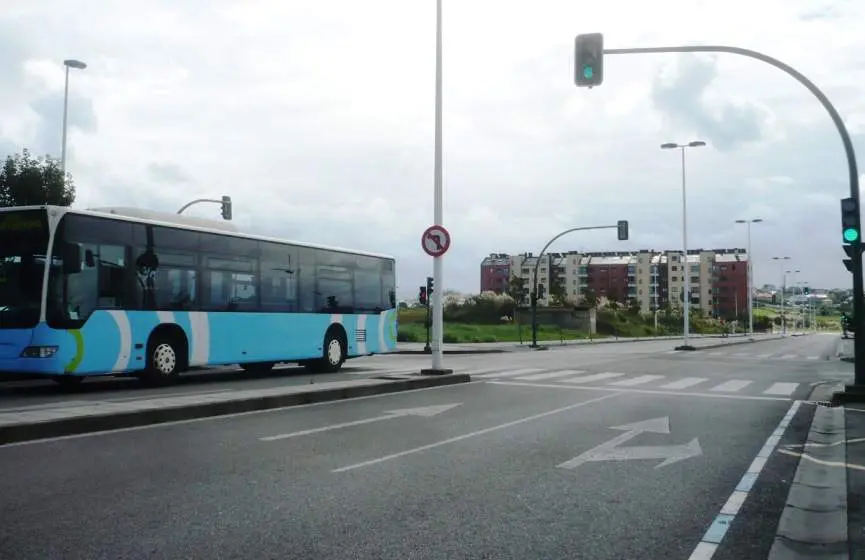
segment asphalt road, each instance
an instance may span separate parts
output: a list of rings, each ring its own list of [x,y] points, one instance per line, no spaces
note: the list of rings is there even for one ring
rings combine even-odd
[[[809,383],[850,374],[850,364],[807,358],[836,344],[833,337],[804,337],[695,353],[669,353],[661,347],[651,350],[593,348],[506,355],[498,363],[507,377],[482,377],[470,384],[243,415],[0,447],[0,558],[376,558],[511,558],[688,559],[774,430]],[[714,557],[719,558],[761,558],[769,551],[795,464],[784,455],[772,454]],[[813,406],[801,404],[781,444],[804,442]],[[797,383],[789,394],[765,394],[774,383]],[[463,358],[467,369],[488,362],[492,356]],[[527,368],[556,376],[525,381]],[[593,382],[584,380],[598,371],[622,374]],[[730,380],[752,381],[735,389],[715,390]],[[581,381],[563,374],[569,367],[585,370]],[[692,384],[683,390],[662,387],[687,379]]]
[[[430,357],[423,355],[385,355],[349,360],[338,374],[311,374],[297,366],[283,366],[266,373],[248,373],[230,367],[197,370],[184,374],[175,385],[167,387],[147,387],[134,379],[109,377],[88,379],[76,388],[64,388],[49,380],[32,380],[0,383],[0,412],[11,412],[49,406],[72,406],[85,402],[118,402],[168,396],[217,393],[334,381],[340,381],[398,373],[416,372],[430,365]],[[668,341],[645,342],[580,346],[553,347],[547,352],[522,351],[494,354],[446,356],[445,365],[457,371],[483,375],[509,369],[535,369],[539,372],[578,365],[603,369],[605,365],[630,367],[629,371],[653,372],[668,367],[669,352],[676,343]],[[781,341],[739,345],[701,352],[697,359],[717,361],[719,355],[749,354],[751,358],[738,356],[732,358],[744,364],[783,361],[801,367],[808,377],[814,361],[820,361],[824,371],[829,364],[822,364],[835,350],[838,336],[809,336]],[[686,370],[694,366],[682,365]]]

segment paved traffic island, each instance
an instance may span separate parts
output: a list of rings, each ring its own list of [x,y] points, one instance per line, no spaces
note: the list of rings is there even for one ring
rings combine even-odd
[[[224,393],[159,397],[118,402],[97,402],[72,406],[44,407],[0,414],[0,445],[25,441],[126,428],[317,403],[471,382],[469,374],[426,375],[408,374],[365,379],[236,391]]]

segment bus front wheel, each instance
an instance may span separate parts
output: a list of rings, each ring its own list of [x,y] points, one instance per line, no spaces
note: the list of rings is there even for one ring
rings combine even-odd
[[[148,346],[146,376],[149,381],[169,382],[176,380],[179,375],[181,366],[180,364],[178,348],[174,341],[169,337],[153,337]]]

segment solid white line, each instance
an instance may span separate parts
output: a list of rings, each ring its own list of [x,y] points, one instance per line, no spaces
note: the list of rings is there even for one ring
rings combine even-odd
[[[405,415],[393,414],[386,414],[381,416],[342,423],[329,425],[306,430],[263,437],[259,438],[260,441],[274,441],[315,434],[343,428],[359,426],[366,424],[399,418]]]
[[[788,402],[792,399],[782,397],[778,397],[716,393],[678,392],[647,389],[621,388],[615,388],[607,386],[569,385],[563,385],[557,384],[494,380],[485,382],[494,385],[515,386],[558,389],[560,390],[564,388],[577,390],[598,391],[614,391],[620,393],[646,394],[679,397],[683,396],[743,400],[768,401],[779,401]]]
[[[755,356],[755,358],[762,359],[766,359],[770,357],[772,355],[770,354],[759,354]]]
[[[706,378],[687,377],[661,386],[662,389],[675,389],[675,390],[687,388],[700,383],[707,380]]]
[[[527,369],[522,369],[507,371],[500,371],[493,373],[485,373],[476,375],[472,375],[472,377],[479,378],[494,378],[509,377],[527,374],[542,371],[544,370],[537,368],[529,368]]]
[[[817,360],[821,357],[817,356],[809,356],[805,359],[810,360]]]
[[[619,373],[605,372],[601,373],[578,377],[562,380],[563,382],[570,383],[587,383],[624,376],[626,374]]]
[[[561,370],[557,371],[536,374],[518,377],[515,379],[527,381],[531,381],[551,379],[570,376],[585,373],[583,370]]]
[[[666,376],[660,375],[645,375],[610,383],[609,385],[614,386],[632,386],[639,385],[651,382],[660,379],[662,379]]]
[[[780,383],[775,383],[771,386],[767,390],[763,392],[764,394],[785,395],[791,395],[795,391],[799,384],[797,383],[782,383],[778,382]]]
[[[229,419],[262,414],[284,412],[290,410],[325,406],[343,403],[351,403],[355,401],[397,396],[425,391],[437,390],[462,386],[481,384],[486,382],[480,381],[470,381],[470,382],[451,385],[444,385],[387,393],[383,393],[329,401],[243,412],[223,415],[189,419],[169,422],[94,432],[4,444],[0,446],[0,452],[7,448],[48,443],[67,440],[108,435],[127,432],[137,431],[216,420]]]
[[[781,356],[777,359],[787,360],[790,359],[794,359],[798,356],[794,354],[786,354]]]
[[[502,424],[464,434],[422,446],[347,466],[332,470],[333,473],[339,473],[377,464],[390,460],[432,449],[474,437],[514,426],[584,406],[616,397],[618,393],[606,395],[530,416]]]
[[[706,531],[700,542],[690,556],[688,560],[711,560],[718,547],[723,540],[729,527],[733,522],[738,512],[757,480],[766,460],[762,455],[768,456],[774,448],[774,444],[770,445],[775,437],[780,438],[786,430],[800,406],[802,401],[793,401],[785,416],[782,418],[774,432],[769,437],[764,447],[749,467],[719,513]],[[767,454],[765,448],[770,447]]]
[[[747,386],[753,382],[749,380],[737,380],[733,379],[720,384],[710,389],[711,391],[724,392],[736,392]]]

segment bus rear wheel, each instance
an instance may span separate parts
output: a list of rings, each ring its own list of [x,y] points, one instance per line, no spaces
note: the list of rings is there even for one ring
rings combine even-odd
[[[347,358],[346,344],[343,337],[335,329],[326,334],[322,358],[310,361],[305,363],[306,368],[312,372],[317,373],[337,373]]]

